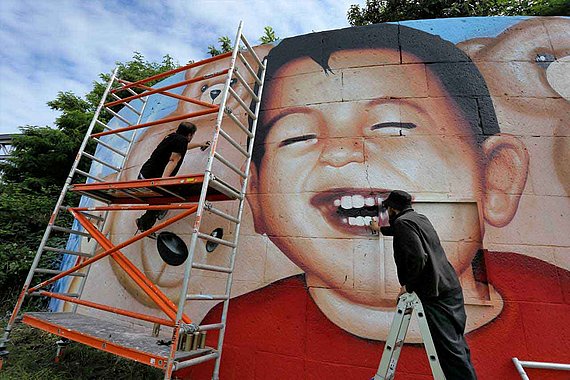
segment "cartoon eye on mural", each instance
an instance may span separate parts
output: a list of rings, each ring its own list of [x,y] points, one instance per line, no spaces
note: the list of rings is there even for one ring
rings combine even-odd
[[[414,195],[416,210],[428,216],[438,231],[447,255],[460,278],[466,300],[468,341],[477,373],[481,379],[516,378],[510,358],[517,356],[545,361],[570,362],[568,351],[562,349],[570,337],[569,322],[570,268],[570,188],[568,162],[570,155],[570,60],[570,21],[565,18],[477,18],[432,20],[349,28],[283,39],[277,46],[257,46],[258,54],[269,58],[250,181],[229,313],[222,373],[244,379],[287,378],[286,373],[304,374],[304,378],[369,378],[380,359],[382,344],[387,335],[399,287],[389,238],[380,240],[367,226],[378,213],[378,205],[392,189],[403,189]],[[151,304],[111,261],[92,269],[91,276],[107,284],[105,290],[93,282],[86,284],[84,296],[130,303],[132,310],[151,313]],[[179,268],[166,265],[158,254],[155,241],[146,238],[123,252],[175,301],[182,276]],[[145,130],[131,153],[124,176],[133,180],[150,153],[176,125]],[[181,94],[218,105],[222,77],[214,77],[187,86]],[[137,213],[117,213],[107,227],[112,238],[120,240],[135,233]],[[429,373],[422,348],[411,346],[406,353],[415,359],[402,367],[403,374],[422,375]],[[188,307],[190,317],[214,324],[221,313],[214,301]],[[192,294],[222,286],[221,276],[198,273],[189,280]],[[219,266],[230,253],[226,247],[209,248],[204,244],[196,253],[198,261]],[[179,173],[199,173],[205,165],[205,156],[196,150],[189,152]],[[214,120],[207,116],[196,120],[195,141],[209,141]],[[161,104],[160,117],[193,112],[192,103]],[[220,61],[186,73],[187,78],[214,73],[226,66]],[[234,234],[229,223],[205,221],[204,230]],[[172,224],[170,231],[188,242],[190,222]],[[192,368],[192,378],[208,378],[208,369]],[[245,99],[245,91],[238,81],[231,87]],[[411,330],[411,342],[418,340],[417,330]],[[248,114],[235,115],[246,125]],[[232,134],[233,123],[221,127]],[[252,363],[247,368],[230,363]]]

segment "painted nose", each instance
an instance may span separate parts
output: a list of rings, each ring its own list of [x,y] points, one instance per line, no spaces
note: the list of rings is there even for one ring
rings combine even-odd
[[[221,92],[221,90],[211,90],[210,92],[210,96],[212,100],[215,100],[217,96],[218,97]]]
[[[327,141],[323,151],[321,154],[320,159],[325,164],[336,167],[340,167],[352,163],[364,163],[364,148],[362,139],[354,139],[344,138],[331,138]]]

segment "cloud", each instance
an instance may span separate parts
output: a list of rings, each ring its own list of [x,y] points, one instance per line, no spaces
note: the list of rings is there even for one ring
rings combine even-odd
[[[136,50],[150,60],[159,62],[166,53],[180,63],[207,58],[207,45],[216,44],[219,36],[228,35],[233,39],[240,19],[244,21],[244,33],[253,45],[257,44],[265,26],[272,26],[280,38],[347,26],[346,12],[351,4],[364,2],[352,0],[302,0],[277,2],[256,0],[240,1],[235,0],[190,2],[182,0],[138,1],[59,1],[3,0],[0,6],[0,75],[0,133],[15,132],[20,125],[52,125],[58,114],[47,107],[46,102],[54,99],[58,91],[72,91],[79,95],[84,95],[101,72],[110,72],[117,61],[128,61]]]

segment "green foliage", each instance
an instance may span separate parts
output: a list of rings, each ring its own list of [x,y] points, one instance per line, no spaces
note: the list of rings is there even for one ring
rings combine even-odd
[[[271,26],[267,26],[265,27],[264,28],[264,35],[259,38],[261,39],[259,39],[262,44],[266,44],[274,42],[280,39],[278,38],[280,37],[276,37],[275,32]]]
[[[215,56],[228,52],[232,50],[232,43],[231,39],[227,36],[223,36],[218,38],[220,49],[218,49],[213,45],[209,45],[208,48],[208,52],[212,57]]]
[[[0,187],[0,234],[3,238],[0,242],[0,289],[6,290],[22,285],[33,260],[38,246],[50,217],[59,189],[54,186],[45,188],[40,191],[30,191],[23,183],[2,183]],[[42,267],[55,268],[59,263],[57,255],[51,252],[46,252],[42,258]],[[65,243],[63,236],[55,234],[48,242],[50,246],[63,247]]]
[[[231,51],[233,47],[231,39],[227,36],[218,37],[219,49],[214,45],[209,45],[207,53],[212,57]],[[264,34],[258,40],[263,44],[271,43],[279,40],[279,37],[276,37],[275,32],[271,26],[265,26],[264,29]]]
[[[544,15],[568,15],[570,11],[570,3],[566,0],[468,0],[462,1],[440,0],[367,0],[366,5],[361,8],[358,4],[351,5],[347,13],[347,17],[350,25],[357,26],[394,21],[456,17],[481,16]]]
[[[58,337],[24,325],[17,325],[11,335],[12,342],[9,356],[3,368],[0,372],[0,380],[16,379],[29,380],[42,380],[46,379],[55,380],[90,379],[115,379],[136,380],[141,379],[158,380],[164,377],[162,371],[149,366],[125,359],[76,343],[72,343],[64,349],[63,357],[60,363],[54,362]],[[3,326],[5,321],[1,321]]]

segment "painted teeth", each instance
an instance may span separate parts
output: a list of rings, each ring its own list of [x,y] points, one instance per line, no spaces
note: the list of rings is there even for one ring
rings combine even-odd
[[[354,208],[361,208],[366,206],[368,207],[375,206],[377,203],[375,197],[366,197],[366,198],[361,195],[354,195],[350,196],[343,196],[339,199],[334,199],[333,203],[335,207],[340,207],[346,210]]]
[[[374,217],[366,216],[367,217],[357,216],[359,217],[354,217],[342,218],[342,223],[351,225],[352,226],[369,226],[372,220],[378,222],[378,217]]]

